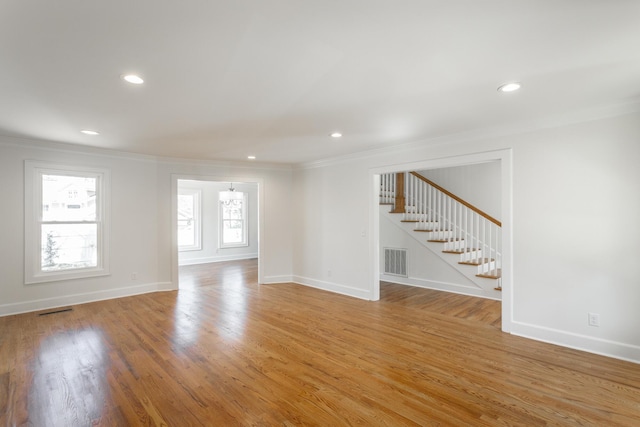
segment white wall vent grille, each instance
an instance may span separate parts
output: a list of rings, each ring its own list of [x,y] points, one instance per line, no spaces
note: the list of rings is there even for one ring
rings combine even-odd
[[[384,274],[396,275],[397,276],[408,277],[407,272],[407,249],[384,248]]]

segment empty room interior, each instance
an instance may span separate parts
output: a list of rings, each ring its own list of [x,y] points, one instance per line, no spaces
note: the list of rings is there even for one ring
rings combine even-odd
[[[433,426],[560,425],[635,426],[640,424],[640,265],[637,261],[640,207],[640,2],[628,0],[348,1],[241,0],[32,1],[2,0],[0,4],[0,263],[0,424],[10,426],[298,426]]]

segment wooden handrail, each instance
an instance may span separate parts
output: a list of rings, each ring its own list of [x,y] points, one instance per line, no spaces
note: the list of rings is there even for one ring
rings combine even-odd
[[[468,208],[472,210],[493,223],[501,227],[501,222],[487,214],[481,210],[467,202],[443,188],[421,175],[416,172],[409,172],[414,176],[432,186],[440,191]]]

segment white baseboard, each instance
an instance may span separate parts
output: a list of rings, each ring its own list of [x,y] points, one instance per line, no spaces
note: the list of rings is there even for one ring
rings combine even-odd
[[[239,260],[250,259],[258,258],[258,253],[252,253],[248,254],[230,255],[225,255],[205,257],[179,260],[179,266],[193,265],[218,262]]]
[[[511,333],[518,336],[574,349],[591,353],[623,360],[640,364],[640,346],[633,345],[612,341],[587,336],[517,321],[513,321],[511,325]]]
[[[170,282],[162,282],[160,283],[152,283],[100,291],[76,294],[62,296],[8,304],[4,304],[0,305],[0,316],[6,316],[67,306],[87,303],[142,294],[161,291],[173,290],[178,289]]]
[[[501,300],[501,293],[492,289],[488,290],[473,286],[467,286],[451,283],[427,280],[426,279],[414,278],[408,277],[408,278],[382,274],[381,272],[380,277],[381,281],[389,282],[398,284],[418,287],[448,292],[496,300]]]
[[[372,290],[364,290],[336,283],[323,281],[294,275],[292,279],[292,282],[306,286],[337,293],[365,300],[371,300]]]
[[[289,283],[293,282],[293,276],[289,275],[281,275],[279,276],[268,276],[264,277],[262,283],[260,284],[272,284],[285,283]]]

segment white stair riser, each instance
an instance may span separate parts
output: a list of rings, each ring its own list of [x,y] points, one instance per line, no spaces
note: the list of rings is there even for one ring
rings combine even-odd
[[[460,262],[468,261],[476,259],[483,258],[482,254],[482,250],[473,250],[475,251],[471,251],[460,254],[459,259]]]
[[[490,262],[482,264],[477,267],[477,274],[482,274],[499,268],[494,260]]]
[[[436,230],[441,225],[437,222],[431,221],[426,221],[424,222],[420,222],[414,223],[414,229],[427,230]]]

